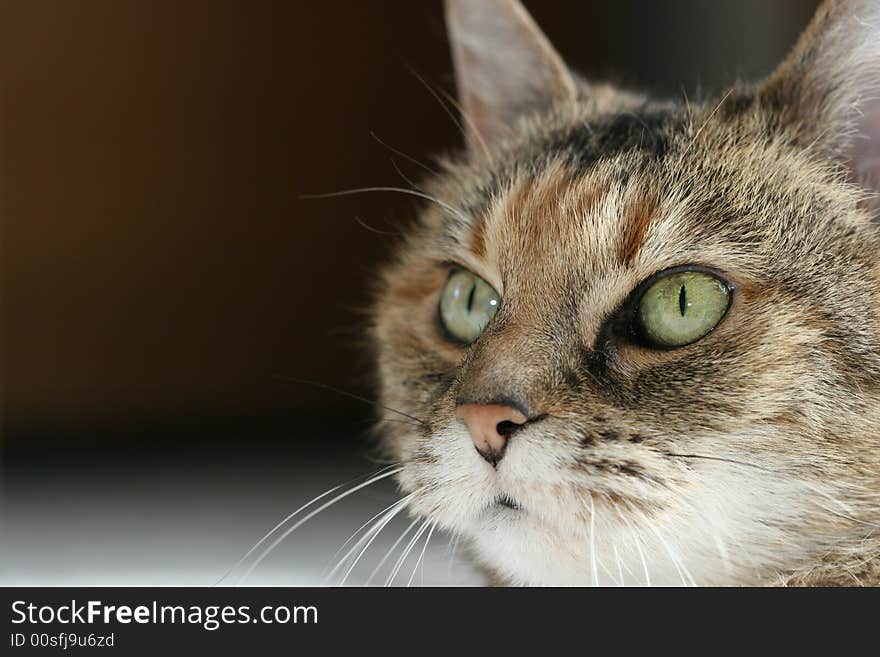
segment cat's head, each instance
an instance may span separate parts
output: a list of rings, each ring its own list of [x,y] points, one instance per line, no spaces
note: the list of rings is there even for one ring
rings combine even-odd
[[[392,263],[382,271],[373,326],[383,405],[416,416],[417,422],[383,410],[383,441],[392,458],[403,463],[399,481],[414,513],[469,538],[477,557],[504,582],[530,584],[743,583],[798,576],[829,554],[842,555],[870,537],[880,517],[880,238],[871,188],[880,171],[880,0],[826,3],[789,58],[765,83],[734,88],[706,102],[659,102],[574,77],[519,3],[512,0],[448,1],[447,15],[468,147],[421,189],[434,199],[408,231]]]

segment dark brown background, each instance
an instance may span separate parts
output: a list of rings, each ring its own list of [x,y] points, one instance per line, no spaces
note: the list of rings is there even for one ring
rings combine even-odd
[[[392,156],[408,176],[419,169],[390,152],[370,134],[419,159],[460,142],[453,123],[413,72],[442,89],[453,89],[439,1],[234,2],[2,0],[0,22],[0,194],[2,225],[2,360],[4,442],[59,436],[84,439],[108,427],[134,427],[157,422],[171,428],[188,424],[276,421],[285,432],[306,417],[331,424],[342,416],[362,417],[367,410],[343,396],[283,381],[283,375],[313,379],[367,394],[357,309],[365,305],[370,272],[386,251],[389,239],[364,229],[354,218],[382,230],[394,230],[417,206],[412,199],[385,194],[307,201],[299,196],[366,185],[406,185],[391,163]],[[568,2],[526,2],[564,56],[575,68],[672,95],[766,74],[789,47],[815,8],[814,0]],[[119,441],[138,432],[115,432]]]

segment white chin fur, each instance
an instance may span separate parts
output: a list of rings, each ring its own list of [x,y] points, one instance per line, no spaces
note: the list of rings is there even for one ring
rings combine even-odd
[[[796,539],[796,529],[829,505],[829,493],[777,474],[725,463],[706,462],[693,472],[694,480],[688,499],[649,516],[636,509],[611,509],[607,503],[594,502],[592,511],[573,509],[568,513],[563,500],[546,498],[548,483],[563,484],[553,455],[536,455],[533,450],[512,451],[505,457],[507,473],[516,473],[515,489],[527,508],[519,511],[492,506],[498,495],[511,491],[511,477],[499,477],[475,452],[467,434],[454,427],[438,434],[428,447],[434,459],[417,472],[402,475],[403,487],[411,490],[429,480],[431,492],[418,495],[412,509],[437,521],[440,526],[468,537],[479,561],[510,584],[538,586],[703,585],[752,584],[772,579],[779,568],[805,557],[816,546],[806,546]],[[531,495],[529,480],[536,483]]]

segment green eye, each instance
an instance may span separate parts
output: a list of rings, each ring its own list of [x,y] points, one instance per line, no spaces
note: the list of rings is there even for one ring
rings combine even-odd
[[[496,312],[500,302],[499,294],[482,279],[466,270],[459,269],[454,271],[447,281],[440,300],[440,317],[445,328],[452,337],[468,344],[477,339]]]
[[[725,282],[707,272],[685,271],[666,276],[653,283],[643,294],[639,303],[637,314],[644,336],[654,346],[669,348],[685,346],[702,338],[714,329],[725,315],[730,301],[730,288]]]

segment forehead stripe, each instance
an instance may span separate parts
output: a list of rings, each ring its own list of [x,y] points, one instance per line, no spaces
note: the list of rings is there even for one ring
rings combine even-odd
[[[655,205],[649,198],[642,196],[628,203],[624,213],[622,231],[617,254],[620,262],[625,265],[631,264],[635,259],[644,242],[655,211]]]

